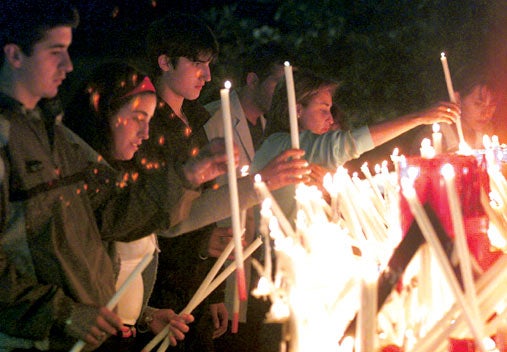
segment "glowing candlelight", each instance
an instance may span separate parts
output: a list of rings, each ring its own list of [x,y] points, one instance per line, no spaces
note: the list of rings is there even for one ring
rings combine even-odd
[[[277,219],[281,229],[282,229],[286,236],[295,238],[296,235],[290,223],[269,190],[264,182],[263,182],[260,174],[256,174],[254,177],[254,186],[262,200],[269,199],[271,200],[271,208],[274,215]]]
[[[427,138],[424,138],[421,143],[420,152],[421,157],[426,158],[433,158],[435,155],[435,150],[431,145],[431,140]]]
[[[220,90],[222,109],[222,114],[224,126],[224,136],[228,161],[228,180],[230,196],[231,214],[234,245],[234,254],[237,267],[236,275],[239,297],[242,300],[246,300],[247,296],[245,275],[243,262],[242,239],[242,232],[239,205],[234,152],[232,125],[229,94],[231,83],[227,80],[224,84],[225,88]]]
[[[290,123],[290,127],[292,148],[299,149],[299,134],[296,103],[295,91],[293,75],[292,67],[287,60],[284,64],[285,79],[286,81],[288,100],[288,104]]]
[[[432,125],[433,134],[432,132],[432,139],[433,147],[435,150],[435,154],[437,155],[442,153],[442,134],[440,131],[440,126],[437,122]]]

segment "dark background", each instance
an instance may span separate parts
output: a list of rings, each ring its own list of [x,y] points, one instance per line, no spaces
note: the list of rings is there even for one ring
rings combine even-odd
[[[213,79],[205,88],[200,99],[204,103],[217,97],[218,89],[225,78],[233,80],[233,86],[241,69],[241,53],[254,44],[274,40],[289,47],[294,64],[308,67],[342,81],[337,99],[350,126],[357,126],[390,118],[426,107],[440,100],[448,99],[440,58],[441,51],[447,52],[451,74],[467,61],[477,59],[484,63],[503,89],[507,63],[507,2],[500,0],[326,0],[295,0],[277,1],[269,0],[211,1],[184,0],[180,1],[158,0],[81,0],[76,3],[80,11],[81,23],[76,31],[71,53],[75,63],[75,71],[69,76],[68,85],[88,71],[96,62],[113,57],[130,59],[141,63],[144,50],[144,39],[149,23],[171,11],[191,12],[204,19],[216,34],[221,50],[218,61],[212,68]],[[500,128],[504,125],[505,108],[501,105],[497,118]],[[500,142],[507,141],[507,132],[504,139],[499,128]]]

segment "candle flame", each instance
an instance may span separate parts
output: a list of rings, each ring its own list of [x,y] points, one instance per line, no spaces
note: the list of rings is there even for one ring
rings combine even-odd
[[[245,165],[241,167],[240,172],[242,177],[244,177],[248,175],[249,173],[249,165]]]
[[[454,169],[452,165],[448,163],[447,163],[443,165],[441,169],[441,174],[444,178],[448,180],[453,178],[455,177],[455,173]]]
[[[446,56],[445,52],[441,52],[441,58],[444,59],[446,58]]]
[[[254,181],[258,183],[258,182],[262,182],[262,176],[259,174],[255,174],[254,179]]]
[[[440,124],[438,123],[434,123],[432,126],[433,133],[437,133],[440,132]]]
[[[224,86],[226,89],[230,89],[232,85],[230,81],[225,81]]]
[[[285,61],[284,64],[284,66],[289,67],[290,66],[290,62],[289,61]]]

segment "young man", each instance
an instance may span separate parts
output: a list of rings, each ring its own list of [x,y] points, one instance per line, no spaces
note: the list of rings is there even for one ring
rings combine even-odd
[[[150,123],[150,138],[142,144],[138,154],[138,159],[141,163],[156,164],[174,163],[176,168],[201,150],[208,142],[203,127],[209,116],[204,107],[195,101],[199,96],[203,87],[211,78],[209,65],[218,53],[218,44],[209,27],[196,17],[188,14],[173,13],[153,23],[150,27],[147,39],[147,50],[149,66],[159,99],[157,109]],[[223,237],[231,237],[229,229],[217,229],[215,225],[210,225],[179,237],[167,239],[159,238],[160,253],[157,281],[149,304],[160,307],[170,307],[176,310],[183,310],[213,264],[209,249],[220,246],[219,240]],[[223,292],[215,293],[194,311],[195,320],[183,343],[179,344],[180,350],[191,351],[213,351],[212,337],[226,330],[227,312],[223,303]],[[219,256],[220,252],[213,254]]]
[[[239,163],[240,167],[250,166],[256,151],[262,143],[266,120],[264,116],[270,109],[272,97],[276,86],[284,74],[283,62],[289,59],[287,53],[282,46],[272,43],[268,43],[251,48],[243,61],[242,86],[235,90],[231,91],[230,98],[234,142],[238,147],[240,154]],[[223,350],[226,345],[229,351],[255,351],[258,345],[261,327],[265,318],[265,314],[269,309],[270,302],[249,297],[247,301],[241,302],[239,314],[240,318],[238,332],[234,334],[230,332],[215,341],[216,350]],[[213,117],[204,126],[209,139],[224,136],[224,130],[221,105],[220,100],[209,103],[205,107]],[[245,240],[249,243],[253,240],[257,229],[254,219],[254,209],[250,208],[248,212],[246,225]],[[236,281],[232,275],[227,282],[225,301],[229,312],[232,313],[235,287]],[[244,264],[247,277],[251,277],[249,291],[257,284],[258,276],[256,272],[251,272],[251,265],[249,260]],[[221,226],[230,226],[229,222],[222,222]],[[219,182],[226,183],[226,179],[222,176]]]
[[[23,1],[14,0],[0,3],[0,46],[2,50],[0,60],[0,174],[1,178],[0,267],[0,350],[38,350],[67,351],[79,338],[88,344],[87,349],[96,349],[108,336],[122,329],[122,323],[115,313],[105,307],[115,291],[115,275],[111,258],[102,241],[124,240],[128,241],[145,236],[168,222],[169,214],[183,193],[182,183],[189,180],[178,178],[172,167],[161,167],[155,177],[140,176],[138,180],[122,188],[114,187],[120,175],[101,161],[100,156],[62,125],[57,95],[58,87],[73,68],[68,52],[72,39],[72,29],[78,25],[78,15],[75,9],[64,1],[55,0]],[[189,315],[177,317],[176,313],[166,309],[153,312],[146,321],[154,330],[161,329],[170,322],[174,336],[171,343],[181,340],[193,318]],[[198,174],[200,179],[205,180],[216,177],[225,159],[223,155],[187,164],[179,174]]]

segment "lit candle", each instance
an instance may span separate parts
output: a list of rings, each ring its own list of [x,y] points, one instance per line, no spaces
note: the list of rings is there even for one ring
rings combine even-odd
[[[228,180],[230,196],[231,214],[234,245],[234,254],[237,267],[236,276],[239,296],[241,300],[246,300],[247,296],[246,287],[246,282],[243,262],[242,241],[242,234],[237,185],[233,138],[229,91],[232,84],[228,81],[224,83],[225,88],[220,90],[222,109],[222,113],[224,128],[224,136],[228,161]]]
[[[441,54],[441,61],[444,73],[447,88],[450,101],[456,104],[456,100],[454,91],[447,59],[445,54],[443,51]],[[462,149],[462,148],[466,149],[466,143],[464,139],[461,123],[461,115],[456,120],[456,125],[459,141],[459,148]]]
[[[271,199],[271,208],[274,215],[278,221],[280,227],[286,236],[290,237],[295,238],[297,237],[294,231],[292,226],[281,209],[264,182],[262,180],[261,174],[256,174],[254,178],[254,187],[262,201],[266,199]]]
[[[452,82],[446,56],[444,52],[442,52],[441,55],[441,61],[444,73],[447,88],[450,101],[454,103],[456,103],[456,101]]]
[[[433,158],[435,155],[435,149],[431,146],[431,142],[430,139],[426,138],[424,138],[421,143],[420,152],[421,157],[424,158],[428,158],[426,159]]]
[[[296,103],[295,91],[292,67],[287,60],[284,64],[285,77],[287,89],[288,101],[288,108],[289,112],[290,124],[291,140],[292,148],[299,149],[299,134]]]
[[[434,151],[435,149],[435,154],[437,155],[442,153],[442,134],[440,131],[440,126],[437,122],[432,125],[433,134],[432,132],[432,140]]]

